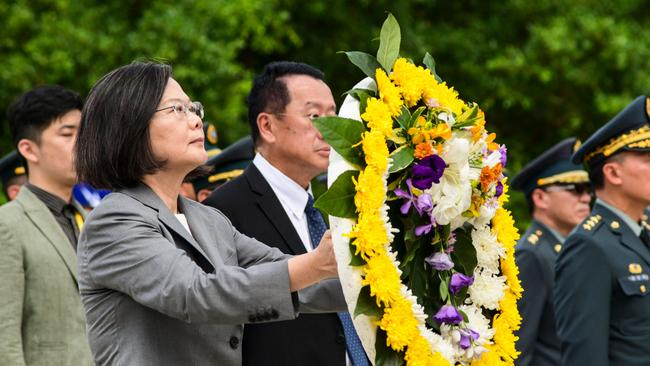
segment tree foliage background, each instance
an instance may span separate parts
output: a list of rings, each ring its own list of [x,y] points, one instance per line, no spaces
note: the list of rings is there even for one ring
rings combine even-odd
[[[60,84],[86,95],[96,80],[110,70],[134,60],[157,59],[172,64],[177,79],[193,99],[200,100],[207,107],[206,119],[218,127],[222,147],[247,134],[245,98],[253,76],[270,60],[293,60],[307,62],[323,70],[340,105],[343,93],[363,76],[337,51],[348,50],[376,51],[380,27],[388,10],[394,14],[402,27],[402,55],[419,61],[427,50],[436,58],[438,74],[457,89],[465,100],[478,102],[486,113],[489,126],[509,148],[508,170],[514,174],[527,162],[560,139],[570,136],[585,138],[638,95],[647,93],[650,84],[650,14],[647,1],[548,0],[460,1],[414,0],[409,1],[283,0],[199,0],[153,1],[23,0],[0,2],[0,108],[4,109],[24,91],[41,84]],[[514,193],[513,208],[522,227],[528,219],[523,198]],[[7,128],[3,128],[0,140],[0,153],[4,154],[12,148]]]

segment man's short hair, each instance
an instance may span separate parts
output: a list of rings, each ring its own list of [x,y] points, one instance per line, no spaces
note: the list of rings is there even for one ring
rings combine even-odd
[[[614,161],[620,162],[624,159],[625,155],[625,151],[620,151],[590,167],[589,173],[589,177],[591,185],[593,191],[604,188],[605,180],[603,172],[603,168],[605,164]]]
[[[118,189],[137,185],[144,175],[153,174],[164,166],[165,162],[157,160],[154,156],[150,142],[149,131],[150,122],[160,102],[167,84],[172,75],[172,68],[168,65],[151,62],[137,62],[117,68],[101,78],[90,91],[82,115],[76,146],[76,167],[79,180],[86,182],[96,188]]]
[[[248,118],[251,130],[252,139],[257,143],[259,138],[259,131],[257,125],[257,118],[259,114],[263,112],[276,113],[282,113],[290,102],[290,96],[286,84],[281,78],[294,75],[304,75],[312,77],[319,80],[324,80],[324,73],[315,67],[302,63],[286,61],[280,61],[267,64],[261,74],[255,77],[251,90],[247,98],[248,112]]]
[[[46,86],[39,86],[25,93],[16,100],[7,110],[7,115],[14,144],[16,147],[21,139],[28,139],[40,144],[42,132],[46,129],[58,118],[73,110],[81,110],[83,106],[83,100],[77,93],[69,89],[56,85],[50,85]]]

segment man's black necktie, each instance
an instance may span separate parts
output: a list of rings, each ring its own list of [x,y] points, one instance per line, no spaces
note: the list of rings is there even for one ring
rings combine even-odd
[[[337,313],[342,324],[345,336],[347,352],[352,362],[356,366],[369,366],[369,362],[360,340],[354,328],[352,319],[347,311]],[[305,209],[311,243],[313,248],[317,247],[322,237],[327,229],[324,219],[318,210],[313,206],[314,202],[313,198],[310,194]]]

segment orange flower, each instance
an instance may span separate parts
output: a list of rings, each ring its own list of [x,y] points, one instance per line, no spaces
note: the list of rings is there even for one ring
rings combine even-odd
[[[451,129],[448,124],[444,123],[439,123],[441,124],[436,125],[436,127],[431,130],[427,130],[428,137],[431,141],[432,140],[436,138],[441,137],[446,140],[450,139],[452,135],[452,133]]]
[[[486,141],[488,149],[492,151],[498,150],[499,146],[498,144],[494,142],[495,137],[496,139],[496,135],[495,133],[491,133],[486,137]]]
[[[482,138],[483,134],[485,131],[484,124],[485,126],[485,121],[484,119],[480,119],[473,127],[471,127],[470,131],[472,135],[472,142],[476,143],[478,141]]]
[[[433,146],[428,142],[423,142],[416,145],[414,156],[418,159],[422,159],[433,154],[434,153]]]
[[[481,187],[484,192],[487,192],[491,184],[497,181],[502,172],[502,168],[501,164],[496,164],[493,168],[485,167],[481,170],[480,178]]]

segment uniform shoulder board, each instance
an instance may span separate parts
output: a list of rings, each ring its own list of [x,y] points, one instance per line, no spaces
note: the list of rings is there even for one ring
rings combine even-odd
[[[537,241],[538,243],[539,238],[537,234],[533,233],[534,234],[530,234],[527,238],[527,241],[533,245],[536,245]]]
[[[591,231],[592,230],[601,222],[602,218],[602,216],[598,214],[591,216],[585,220],[582,224],[582,228],[587,231]]]

